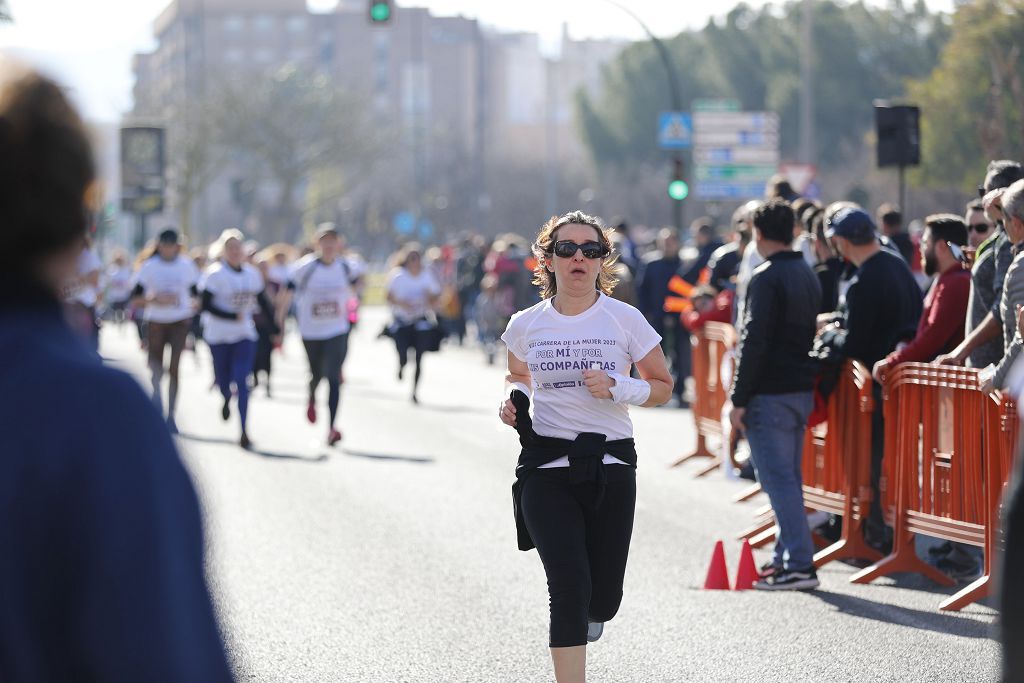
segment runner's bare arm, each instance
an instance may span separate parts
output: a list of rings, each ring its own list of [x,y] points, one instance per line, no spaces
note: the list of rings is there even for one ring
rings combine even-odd
[[[649,383],[651,387],[650,396],[642,407],[652,407],[666,403],[671,397],[674,382],[668,368],[664,353],[660,345],[656,345],[644,358],[636,362],[636,366],[641,378]]]
[[[522,383],[528,387],[532,385],[532,379],[527,364],[519,359],[509,350],[507,364],[508,370],[508,374],[505,379],[507,383],[511,384],[516,383]]]

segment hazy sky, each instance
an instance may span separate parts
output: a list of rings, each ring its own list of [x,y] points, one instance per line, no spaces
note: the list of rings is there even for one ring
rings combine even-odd
[[[153,48],[152,22],[170,0],[8,0],[15,24],[0,26],[0,47],[41,67],[68,84],[89,118],[113,122],[131,107],[131,55]],[[399,0],[401,6],[427,6],[438,15],[461,15],[479,18],[487,24],[504,29],[538,32],[547,45],[556,42],[565,21],[573,38],[617,36],[628,39],[641,39],[644,33],[625,13],[602,0]],[[680,30],[703,26],[710,17],[723,15],[736,4],[735,0],[667,0],[621,0],[659,35],[676,35]],[[312,11],[327,11],[335,5],[335,0],[307,0]],[[937,10],[952,11],[953,0],[928,0],[928,5]],[[763,0],[747,0],[751,6],[767,5]],[[871,0],[871,4],[884,4],[883,0]]]

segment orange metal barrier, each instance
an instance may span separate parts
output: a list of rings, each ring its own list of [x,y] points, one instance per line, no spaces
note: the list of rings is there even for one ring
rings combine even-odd
[[[864,542],[862,528],[872,497],[870,482],[871,450],[871,417],[874,407],[872,393],[873,381],[867,368],[856,361],[847,361],[840,374],[837,385],[829,398],[828,423],[807,431],[805,436],[802,465],[804,503],[807,508],[843,516],[841,539],[817,552],[813,562],[819,567],[832,560],[854,558],[876,561],[882,556]],[[774,518],[769,505],[758,512],[758,522],[740,536],[750,540],[752,546],[759,547],[775,539]]]
[[[940,604],[942,610],[956,610],[985,596],[990,588],[992,560],[995,552],[999,500],[1010,471],[1018,428],[1015,408],[1010,401],[996,401],[980,392],[976,369],[909,363],[898,366],[885,384],[886,448],[883,471],[887,486],[882,499],[895,532],[892,554],[851,577],[851,582],[866,583],[895,572],[917,572],[942,585],[954,585],[951,579],[918,557],[913,539],[917,533],[985,548],[984,574],[980,579]]]
[[[713,471],[720,464],[720,456],[709,448],[709,439],[715,439],[721,444],[723,440],[722,419],[722,410],[728,398],[728,387],[722,379],[721,372],[722,359],[735,346],[736,336],[734,328],[726,323],[710,322],[692,335],[692,374],[695,380],[695,396],[691,407],[695,422],[697,444],[694,452],[679,459],[672,466],[677,466],[695,458],[712,458],[713,462],[702,469],[697,476]],[[725,447],[723,443],[718,450],[723,452]]]

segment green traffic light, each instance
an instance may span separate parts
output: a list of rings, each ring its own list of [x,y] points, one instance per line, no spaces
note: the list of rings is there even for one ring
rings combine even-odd
[[[391,8],[388,2],[376,2],[371,6],[370,13],[371,19],[375,22],[385,22],[389,20],[391,15]]]
[[[673,199],[679,201],[686,199],[689,193],[689,188],[686,182],[682,180],[672,180],[668,186],[668,194]]]

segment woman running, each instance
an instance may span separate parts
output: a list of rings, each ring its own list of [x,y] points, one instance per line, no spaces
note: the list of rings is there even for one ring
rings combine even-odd
[[[170,346],[170,358],[167,373],[169,379],[166,422],[171,433],[177,433],[175,413],[178,390],[180,358],[185,346],[195,308],[194,298],[198,297],[197,285],[200,274],[190,259],[181,254],[182,246],[177,231],[168,228],[159,235],[156,251],[139,269],[132,299],[145,306],[145,313],[148,355],[152,386],[152,399],[158,410],[162,410],[162,386],[165,347]]]
[[[88,343],[94,351],[98,351],[99,341],[99,328],[97,310],[99,299],[99,283],[102,266],[102,262],[93,247],[90,239],[85,236],[76,266],[75,274],[66,281],[63,290],[63,299],[65,314],[69,323]]]
[[[267,398],[271,398],[271,381],[272,359],[275,335],[278,328],[275,320],[259,310],[254,315],[254,321],[258,335],[257,346],[252,379],[252,384],[254,388],[260,385],[260,373],[264,373],[264,384]],[[270,278],[269,263],[266,259],[257,259],[256,266],[263,279],[268,299],[273,303],[278,301],[281,288],[279,283]]]
[[[437,303],[441,290],[440,285],[432,273],[423,267],[422,254],[418,245],[413,244],[406,247],[398,267],[390,275],[387,287],[387,300],[391,304],[394,318],[393,335],[397,348],[399,362],[398,379],[402,380],[410,349],[415,350],[415,365],[413,381],[412,402],[418,403],[417,392],[421,374],[422,357],[430,345],[428,337],[435,325],[427,317]]]
[[[307,354],[311,374],[307,408],[307,418],[311,424],[317,421],[315,394],[321,380],[326,379],[328,384],[328,405],[329,417],[327,443],[332,446],[343,438],[336,426],[340,400],[341,370],[348,352],[348,336],[351,326],[348,311],[349,300],[355,296],[353,287],[362,275],[353,263],[341,257],[345,243],[333,224],[322,224],[315,235],[317,250],[299,261],[287,285],[287,294],[282,299],[279,310],[281,320],[289,306],[292,292],[297,296],[296,317],[300,334]]]
[[[252,447],[247,431],[247,418],[249,393],[248,378],[253,369],[257,336],[253,315],[257,304],[270,320],[274,319],[273,307],[266,294],[262,277],[255,267],[245,262],[242,233],[237,230],[225,230],[219,239],[220,259],[207,270],[202,283],[202,308],[208,315],[204,330],[204,338],[211,350],[216,383],[223,398],[222,418],[226,421],[230,416],[230,402],[233,385],[237,400],[241,432],[239,443],[244,450]]]
[[[132,270],[123,251],[117,250],[114,255],[102,278],[104,293],[103,297],[110,315],[110,319],[120,327],[127,318],[127,309],[131,298],[133,278]]]
[[[582,683],[585,677],[586,643],[596,641],[620,605],[635,507],[635,469],[637,460],[628,405],[655,406],[670,400],[673,382],[659,343],[660,337],[636,308],[608,297],[615,284],[609,238],[596,219],[578,211],[548,221],[539,231],[534,248],[537,261],[534,283],[540,287],[543,301],[513,316],[502,338],[507,346],[511,394],[498,411],[502,422],[517,429],[522,446],[513,489],[520,550],[536,547],[546,570],[550,599],[550,647],[557,683]],[[641,379],[629,378],[631,365],[636,364]]]

